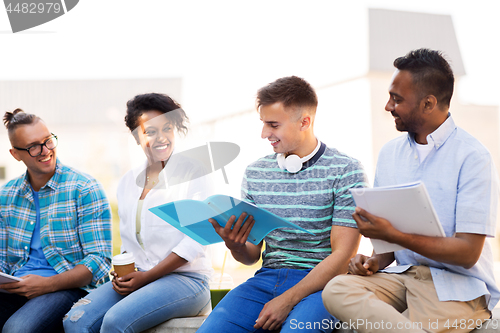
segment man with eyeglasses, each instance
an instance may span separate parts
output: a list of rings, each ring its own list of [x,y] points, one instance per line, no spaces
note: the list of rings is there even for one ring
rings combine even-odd
[[[101,186],[94,178],[61,164],[56,157],[57,136],[50,132],[43,120],[36,116],[17,109],[13,112],[6,112],[4,118],[12,148],[9,153],[18,161],[22,161],[27,167],[27,173],[0,187],[0,272],[22,278],[19,282],[0,284],[0,326],[4,332],[57,332],[62,330],[62,319],[74,303],[87,294],[87,290],[94,288],[108,278],[112,245],[111,240],[111,216],[108,201]]]

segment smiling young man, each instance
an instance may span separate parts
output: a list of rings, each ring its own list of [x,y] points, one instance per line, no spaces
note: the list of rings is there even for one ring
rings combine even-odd
[[[310,231],[312,234],[290,229],[277,229],[265,236],[266,248],[262,256],[263,261],[262,268],[250,279],[227,294],[212,312],[198,332],[211,332],[234,333],[281,329],[281,332],[329,332],[334,328],[335,320],[324,308],[321,298],[321,290],[332,277],[347,272],[348,261],[356,252],[361,238],[351,215],[354,210],[354,202],[348,189],[366,186],[365,174],[358,161],[325,145],[315,137],[313,127],[317,104],[317,97],[313,88],[303,79],[293,76],[282,78],[260,89],[257,96],[257,105],[263,125],[261,137],[269,142],[275,153],[258,160],[247,167],[242,186],[242,196],[246,200]],[[263,243],[254,245],[246,241],[253,222],[251,218],[242,225],[245,214],[237,218],[231,217],[224,229],[212,220],[214,228],[222,238],[236,260],[248,266],[259,260]]]
[[[431,237],[404,233],[394,229],[388,221],[356,207],[354,216],[360,231],[364,236],[401,245],[406,250],[370,256],[357,255],[349,265],[350,275],[336,277],[328,284],[323,293],[324,304],[330,312],[344,322],[357,322],[355,329],[360,332],[469,332],[488,318],[500,297],[500,293],[494,279],[492,253],[486,238],[495,236],[498,193],[498,178],[490,154],[475,138],[456,126],[449,112],[454,83],[454,77],[450,66],[440,52],[426,49],[417,49],[393,61],[396,69],[389,87],[390,97],[385,109],[393,115],[397,130],[409,132],[385,144],[379,155],[374,186],[386,186],[418,181],[424,183],[447,237]],[[380,271],[395,261],[397,266]]]
[[[62,318],[76,301],[87,293],[85,289],[93,288],[106,278],[110,267],[111,245],[111,217],[108,202],[100,184],[93,178],[61,164],[56,157],[57,136],[51,133],[40,117],[17,110],[5,113],[4,120],[12,147],[9,152],[17,161],[21,161],[28,167],[25,174],[9,182],[0,188],[0,271],[21,278],[20,282],[0,284],[0,326],[4,332],[52,332],[62,329]]]

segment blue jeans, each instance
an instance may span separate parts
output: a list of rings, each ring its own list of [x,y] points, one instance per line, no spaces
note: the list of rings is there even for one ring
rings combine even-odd
[[[265,304],[294,286],[308,274],[311,270],[281,269],[262,268],[251,278],[228,293],[219,303],[196,333],[214,333],[265,332],[262,328],[256,331],[253,327],[258,316]],[[281,333],[290,332],[331,332],[337,320],[329,314],[322,303],[321,290],[306,297],[294,307],[281,327]]]
[[[207,276],[196,273],[179,272],[169,274],[148,284],[126,296],[122,296],[113,290],[111,282],[104,284],[76,303],[68,313],[63,322],[66,333],[75,332],[101,332],[105,333],[112,332],[140,332],[172,318],[198,315],[210,301],[210,293]]]
[[[50,332],[59,332],[62,328],[62,318],[76,301],[88,293],[81,289],[69,289],[42,295],[29,300],[26,297],[15,294],[0,293],[0,328],[3,327],[2,333],[29,332],[37,333]]]

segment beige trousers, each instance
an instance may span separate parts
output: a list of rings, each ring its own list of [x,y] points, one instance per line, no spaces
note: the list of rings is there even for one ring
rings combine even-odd
[[[377,273],[371,276],[341,275],[334,278],[325,287],[322,295],[325,307],[330,313],[343,322],[343,327],[355,329],[360,332],[469,332],[491,316],[491,312],[487,308],[484,295],[469,302],[449,301],[439,301],[429,268],[425,266],[413,266],[408,271],[399,274]]]

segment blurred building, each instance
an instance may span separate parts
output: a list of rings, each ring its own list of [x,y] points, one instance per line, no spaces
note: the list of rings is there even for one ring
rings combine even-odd
[[[167,92],[176,100],[181,100],[181,78],[167,78],[162,79],[100,80],[50,81],[0,81],[0,109],[2,113],[20,108],[26,112],[38,115],[46,122],[49,128],[59,138],[58,157],[62,162],[93,175],[104,185],[110,199],[114,199],[117,180],[136,162],[143,157],[142,151],[135,144],[124,122],[127,101],[138,94],[152,92]],[[0,178],[0,184],[26,171],[24,165],[12,158],[8,152],[10,146],[5,127],[0,125],[0,171]]]
[[[498,105],[472,105],[463,102],[456,88],[460,83],[461,78],[466,74],[452,20],[450,16],[379,9],[369,9],[369,53],[366,60],[369,64],[369,71],[364,75],[336,83],[333,77],[332,84],[321,87],[315,87],[318,93],[319,103],[315,126],[315,132],[322,141],[358,159],[363,163],[372,182],[379,150],[385,143],[402,134],[395,129],[394,119],[391,114],[384,109],[389,97],[388,88],[394,71],[393,60],[411,50],[423,47],[442,51],[453,68],[456,80],[455,90],[450,109],[456,123],[482,142],[490,151],[498,169],[500,166],[500,125]],[[245,154],[239,160],[238,170],[243,169],[247,164],[272,151],[264,140],[259,140],[261,126],[255,108],[231,116],[198,125],[208,136],[224,139],[235,138]],[[371,244],[363,239],[360,251],[366,254],[371,254]],[[496,260],[500,260],[499,242],[497,238],[492,243]],[[345,64],[352,67],[357,64]]]

